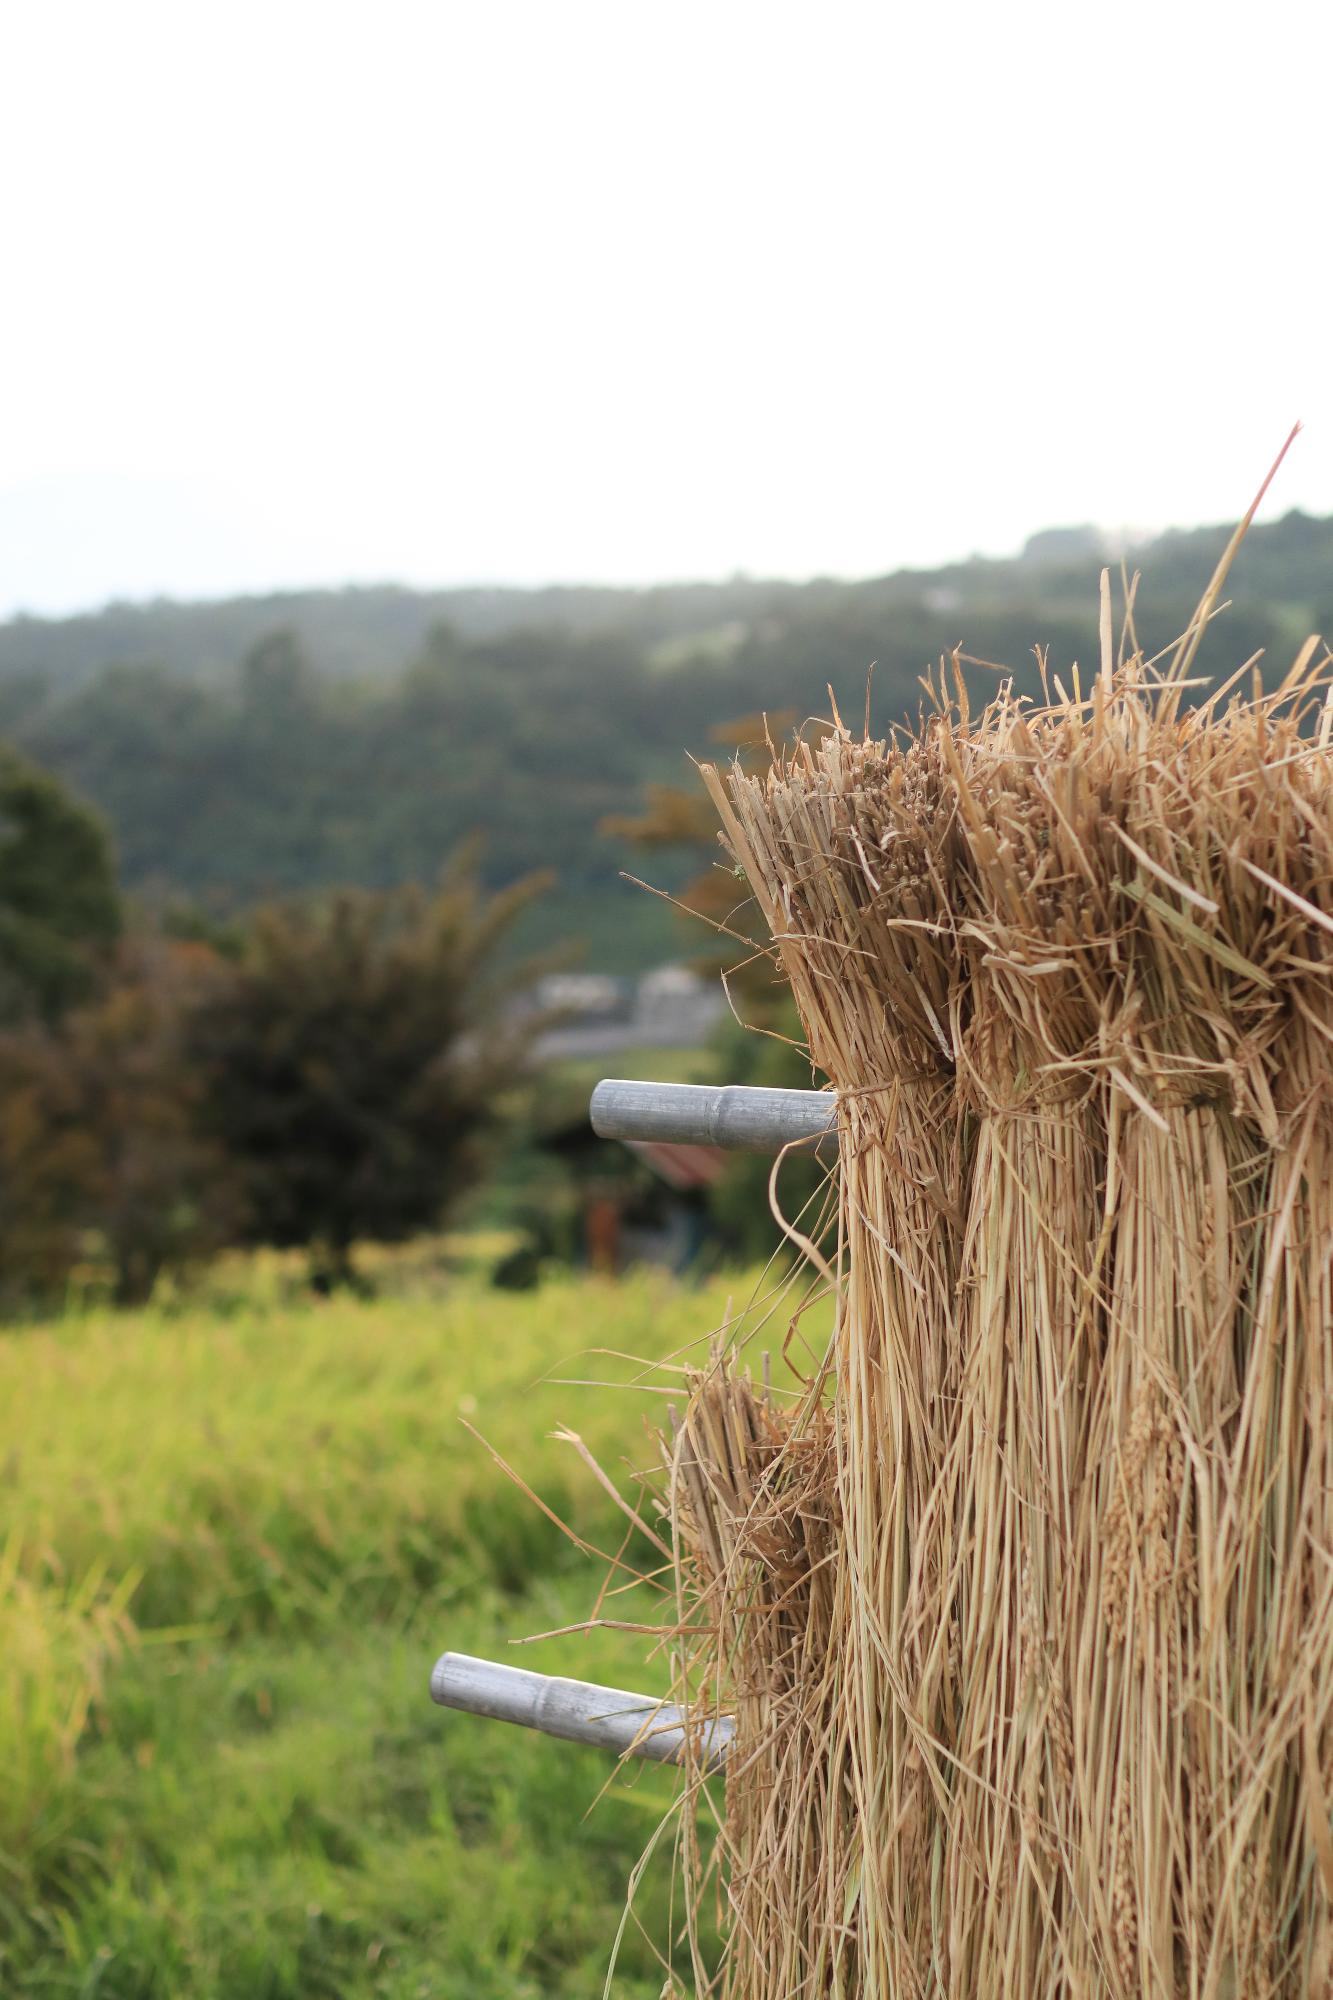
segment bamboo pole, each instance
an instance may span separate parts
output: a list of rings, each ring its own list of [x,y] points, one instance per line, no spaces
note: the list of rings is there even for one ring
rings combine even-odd
[[[440,1706],[533,1729],[546,1735],[652,1761],[678,1763],[685,1747],[687,1725],[679,1707],[654,1697],[522,1669],[459,1653],[445,1652],[436,1663],[430,1681],[431,1698]],[[722,1762],[735,1729],[729,1717],[705,1722],[698,1729],[704,1763],[715,1770]]]
[[[829,1092],[737,1086],[705,1086],[607,1079],[595,1086],[590,1107],[591,1122],[598,1136],[626,1140],[700,1144],[747,1152],[776,1153],[788,1147],[802,1151],[822,1151],[837,1145],[837,1099]]]

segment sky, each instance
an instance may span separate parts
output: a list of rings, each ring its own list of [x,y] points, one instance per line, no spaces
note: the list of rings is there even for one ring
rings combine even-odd
[[[118,598],[213,596],[321,584],[673,580],[733,574],[854,575],[1016,549],[1034,528],[1084,521],[1149,529],[1239,516],[1296,418],[1306,424],[1263,510],[1333,512],[1332,273],[1327,105],[1333,14],[1319,6],[963,1],[931,6],[615,0],[227,4],[43,3],[6,9],[0,32],[0,612],[62,613]]]

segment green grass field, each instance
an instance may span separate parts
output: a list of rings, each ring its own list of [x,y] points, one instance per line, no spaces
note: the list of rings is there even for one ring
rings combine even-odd
[[[314,2000],[314,1996],[598,1996],[631,1871],[670,1798],[670,1779],[654,1770],[617,1771],[597,1754],[433,1708],[428,1669],[444,1647],[502,1655],[510,1638],[586,1618],[602,1576],[495,1467],[465,1418],[582,1534],[614,1550],[624,1525],[572,1450],[547,1435],[562,1421],[581,1432],[613,1474],[654,1459],[645,1419],[666,1409],[646,1388],[567,1386],[544,1377],[631,1379],[634,1368],[589,1352],[600,1347],[656,1359],[705,1340],[726,1314],[728,1287],[693,1291],[643,1276],[616,1285],[564,1279],[517,1298],[463,1277],[437,1298],[291,1300],[274,1283],[221,1287],[210,1304],[80,1317],[0,1338],[0,1994],[100,1996],[100,2000]],[[551,1639],[511,1656],[528,1665],[652,1687],[661,1675],[644,1636],[601,1632]],[[612,1990],[626,2000],[657,2000],[665,1973],[631,1921]],[[669,1932],[667,1840],[635,1902],[655,1942]],[[618,1616],[653,1615],[645,1596],[613,1606]]]

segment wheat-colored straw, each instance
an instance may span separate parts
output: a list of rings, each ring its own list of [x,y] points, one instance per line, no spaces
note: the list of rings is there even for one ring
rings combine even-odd
[[[696,1989],[740,2000],[1000,2000],[1242,2000],[1326,1994],[1333,1971],[1333,784],[1327,654],[1309,645],[1281,686],[1187,707],[1193,636],[1159,672],[1127,637],[1114,661],[1107,617],[1094,689],[1028,708],[1006,690],[978,717],[958,694],[901,744],[857,739],[837,721],[755,774],[705,772],[727,843],[748,877],[797,998],[815,1062],[839,1094],[842,1138],[836,1235],[817,1250],[836,1289],[836,1326],[827,1360],[782,1412],[727,1361],[700,1371],[669,1452],[681,1641],[676,1697],[739,1718],[725,1789],[689,1773],[717,1816],[716,1854],[688,1842]],[[693,1915],[707,1894],[722,1900],[724,1956],[709,1966]]]

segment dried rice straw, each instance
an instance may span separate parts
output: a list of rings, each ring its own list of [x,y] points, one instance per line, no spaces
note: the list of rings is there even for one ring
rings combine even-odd
[[[793,988],[816,1063],[839,1094],[842,1138],[836,1237],[826,1248],[838,1305],[828,1360],[785,1412],[724,1357],[699,1372],[670,1448],[670,1499],[680,1630],[674,1698],[739,1720],[724,1795],[697,1769],[686,1781],[714,1804],[717,1853],[686,1841],[696,1991],[747,2000],[1034,1996],[1233,2000],[1328,1993],[1333,1942],[1333,762],[1328,743],[1328,655],[1309,645],[1277,693],[1184,707],[1190,635],[1162,677],[1132,644],[1116,666],[1103,610],[1103,663],[1092,693],[1031,709],[1006,690],[976,718],[959,692],[902,744],[856,739],[839,721],[755,774],[704,770],[729,847],[748,877]],[[720,1965],[706,1964],[697,1912],[720,1883],[726,1937]]]

